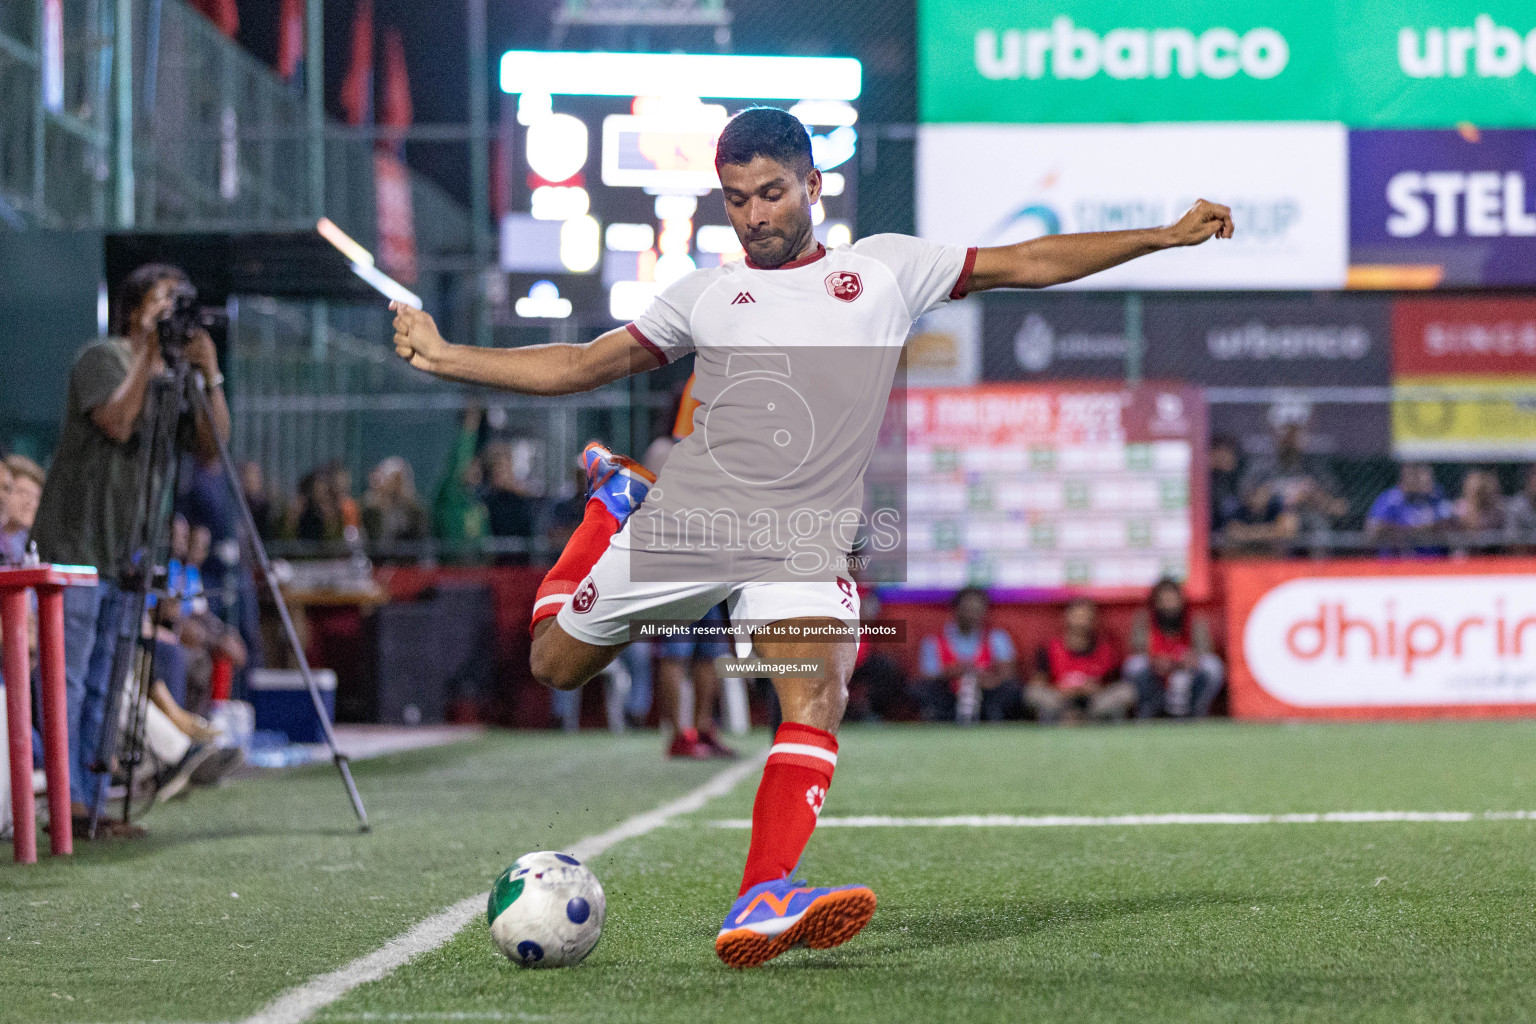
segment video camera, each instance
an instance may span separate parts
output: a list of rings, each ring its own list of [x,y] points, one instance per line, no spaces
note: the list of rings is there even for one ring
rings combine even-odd
[[[189,284],[180,284],[173,290],[171,310],[159,321],[158,330],[160,351],[168,364],[181,361],[187,343],[198,330],[225,329],[229,320],[227,313],[219,307],[197,305],[197,289]]]

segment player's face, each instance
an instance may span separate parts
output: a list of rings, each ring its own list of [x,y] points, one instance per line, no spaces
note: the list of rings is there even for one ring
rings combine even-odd
[[[811,244],[812,234],[811,208],[820,199],[821,173],[814,169],[804,176],[792,168],[765,156],[757,156],[748,164],[726,164],[719,168],[727,214],[749,259],[758,267],[774,268],[792,260]]]

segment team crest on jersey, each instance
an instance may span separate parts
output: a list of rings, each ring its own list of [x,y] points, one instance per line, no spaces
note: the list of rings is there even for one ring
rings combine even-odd
[[[576,613],[587,613],[593,606],[598,596],[598,591],[592,578],[588,577],[574,595],[571,601],[572,610]]]
[[[844,271],[832,273],[825,278],[826,289],[833,298],[852,303],[862,292],[862,283],[860,277],[857,273]]]

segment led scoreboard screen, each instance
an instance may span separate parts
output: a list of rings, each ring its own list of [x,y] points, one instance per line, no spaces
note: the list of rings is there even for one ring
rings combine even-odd
[[[511,210],[500,223],[500,263],[517,298],[514,307],[520,320],[559,319],[580,313],[587,321],[627,321],[641,314],[662,288],[693,270],[741,259],[744,254],[725,214],[713,158],[718,134],[732,114],[751,105],[775,105],[797,116],[811,136],[813,159],[823,175],[823,194],[812,211],[816,237],[831,248],[853,242],[858,111],[854,103],[861,91],[862,66],[854,59],[700,54],[510,51],[503,56],[499,73],[503,92],[515,97],[517,153],[503,157],[520,171],[509,183]]]
[[[1102,385],[1063,385],[914,388],[906,392],[906,581],[892,595],[913,600],[938,599],[969,583],[987,587],[1002,600],[1058,600],[1070,591],[1110,598],[1140,594],[1165,575],[1185,580],[1192,596],[1200,600],[1208,591],[1207,522],[1205,487],[1205,406],[1197,388],[1151,384],[1131,389]]]

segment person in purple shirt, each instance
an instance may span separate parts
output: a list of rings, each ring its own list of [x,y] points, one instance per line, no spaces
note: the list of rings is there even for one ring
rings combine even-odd
[[[1388,545],[1395,549],[1410,549],[1417,554],[1444,554],[1446,549],[1428,542],[1441,540],[1444,531],[1454,525],[1455,507],[1435,482],[1431,467],[1425,463],[1412,462],[1402,465],[1398,486],[1386,490],[1373,501],[1366,518],[1366,535],[1369,540]]]

